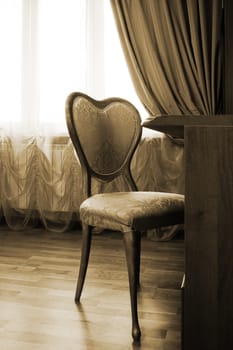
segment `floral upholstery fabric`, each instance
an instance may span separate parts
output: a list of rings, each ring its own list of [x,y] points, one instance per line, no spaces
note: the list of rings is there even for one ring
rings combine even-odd
[[[73,109],[75,128],[84,153],[90,167],[98,174],[108,174],[116,171],[123,165],[127,154],[131,149],[135,141],[135,129],[138,128],[138,119],[137,114],[135,117],[135,109],[129,105],[113,101],[105,107],[99,108],[86,99],[80,96],[75,99]]]
[[[119,192],[100,194],[95,195],[85,200],[80,207],[80,215],[82,222],[89,225],[127,232],[132,228],[138,230],[144,230],[156,227],[169,225],[169,221],[171,218],[173,223],[177,220],[177,224],[184,213],[184,196],[180,194],[156,192],[144,192]]]

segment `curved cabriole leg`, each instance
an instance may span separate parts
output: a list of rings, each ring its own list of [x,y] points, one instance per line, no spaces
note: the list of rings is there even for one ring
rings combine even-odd
[[[142,234],[138,233],[139,236],[136,243],[137,243],[137,256],[136,269],[137,287],[140,288],[140,267],[141,251],[141,235]]]
[[[81,256],[79,272],[78,280],[76,289],[75,298],[75,303],[79,303],[84,283],[88,264],[90,252],[91,243],[92,231],[92,227],[91,227],[87,225],[83,224],[82,229],[82,245]]]
[[[134,231],[124,232],[124,241],[126,256],[128,271],[129,282],[130,294],[131,305],[132,319],[132,335],[134,340],[139,340],[141,335],[138,319],[137,306],[137,287],[139,280],[139,266],[138,266],[140,259],[140,243],[141,237],[140,232]]]

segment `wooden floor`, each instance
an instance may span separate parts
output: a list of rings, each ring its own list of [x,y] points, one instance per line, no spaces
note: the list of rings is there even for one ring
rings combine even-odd
[[[169,242],[154,242],[144,238],[142,242],[141,277],[141,288],[139,292],[139,316],[142,333],[141,344],[133,344],[131,336],[131,321],[127,275],[121,234],[113,232],[94,236],[88,272],[80,306],[74,304],[74,294],[80,256],[80,249],[81,237],[80,232],[72,231],[65,233],[53,233],[38,229],[22,232],[14,232],[9,230],[4,226],[0,226],[0,350],[7,350],[90,350],[125,350],[129,349],[156,350],[180,350],[180,317],[181,313],[180,286],[182,280],[184,264],[184,244],[182,235]]]

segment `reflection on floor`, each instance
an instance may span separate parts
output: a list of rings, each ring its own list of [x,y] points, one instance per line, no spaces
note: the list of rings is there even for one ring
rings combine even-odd
[[[10,350],[51,350],[55,349],[78,350],[123,350],[127,349],[158,350],[173,350],[180,349],[180,337],[181,297],[180,288],[184,267],[184,243],[182,233],[170,242],[153,242],[144,237],[142,241],[141,274],[141,287],[139,293],[139,316],[142,333],[141,344],[132,344],[131,331],[131,321],[127,273],[121,234],[116,232],[106,232],[94,236],[89,266],[80,306],[76,306],[74,302],[74,294],[80,256],[80,249],[81,237],[80,231],[72,231],[65,233],[51,233],[42,229],[20,232],[9,231],[5,226],[0,226],[0,348]]]

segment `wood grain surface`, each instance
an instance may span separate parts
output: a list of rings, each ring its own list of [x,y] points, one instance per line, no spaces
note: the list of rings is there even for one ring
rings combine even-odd
[[[180,316],[181,312],[180,289],[184,266],[183,251],[184,247],[182,237],[168,242],[152,242],[143,236],[142,243],[141,274],[141,287],[139,293],[139,314],[142,332],[141,344],[132,344],[131,331],[131,319],[127,272],[121,233],[109,232],[94,236],[92,249],[88,271],[80,306],[74,304],[74,295],[79,264],[81,236],[80,232],[74,231],[63,233],[53,233],[38,229],[22,232],[9,231],[6,227],[0,226],[0,349],[7,350],[51,350],[55,349],[78,350],[93,350],[97,349],[106,350],[140,349],[149,350],[180,350]]]
[[[233,348],[233,258],[233,138],[233,127],[229,126],[185,127],[185,156],[186,172],[185,195],[185,271],[186,275],[184,299],[184,348],[188,350],[217,350]]]

